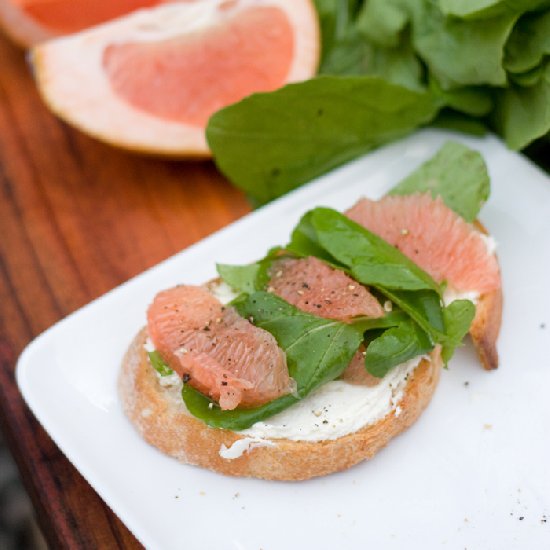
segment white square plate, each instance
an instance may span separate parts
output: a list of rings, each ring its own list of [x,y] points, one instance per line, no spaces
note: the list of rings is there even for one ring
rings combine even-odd
[[[550,276],[550,179],[520,155],[508,151],[496,138],[473,139],[437,131],[424,131],[372,153],[255,212],[135,278],[58,323],[32,342],[19,359],[16,377],[26,402],[63,452],[144,545],[156,549],[234,549],[238,550],[408,548],[548,548],[550,544]],[[241,263],[259,258],[269,246],[286,242],[291,228],[305,210],[321,204],[343,209],[364,194],[377,198],[435,152],[450,137],[482,151],[489,166],[493,194],[480,216],[498,242],[504,282],[505,312],[499,343],[501,365],[497,372],[484,372],[469,345],[460,350],[443,376],[431,405],[415,425],[372,459],[346,472],[306,482],[290,483],[230,478],[176,462],[144,443],[124,416],[116,392],[117,375],[124,350],[145,320],[145,308],[158,290],[180,283],[199,283],[215,275],[214,262]]]

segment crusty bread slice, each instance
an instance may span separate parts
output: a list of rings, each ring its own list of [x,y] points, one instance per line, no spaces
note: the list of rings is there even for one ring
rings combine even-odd
[[[338,439],[312,442],[277,439],[272,440],[275,445],[252,448],[239,457],[231,460],[222,458],[219,453],[222,444],[229,448],[235,441],[245,438],[237,432],[210,427],[187,412],[179,393],[162,386],[156,373],[149,363],[144,347],[147,334],[144,328],[135,338],[124,358],[119,380],[119,391],[125,412],[144,439],[162,451],[188,464],[196,465],[228,475],[253,477],[276,480],[302,480],[343,470],[371,457],[395,436],[414,423],[431,399],[439,378],[441,361],[438,347],[432,352],[430,360],[423,359],[409,379],[399,405],[401,411],[398,416],[393,411],[377,422]]]

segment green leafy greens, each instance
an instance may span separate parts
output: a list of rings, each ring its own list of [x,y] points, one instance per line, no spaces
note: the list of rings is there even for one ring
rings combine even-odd
[[[432,157],[391,190],[389,194],[406,195],[417,192],[430,192],[434,198],[439,195],[448,206],[469,222],[473,222],[489,196],[490,190],[489,178],[484,160],[480,154],[459,143],[449,141]]]
[[[412,320],[407,320],[395,327],[389,329],[384,332],[377,338],[370,342],[366,350],[365,359],[365,365],[369,373],[377,377],[384,377],[390,369],[409,360],[429,352],[433,349],[433,345],[425,333]]]
[[[297,394],[302,398],[318,386],[339,376],[348,365],[364,337],[361,328],[344,322],[321,318],[301,311],[275,295],[264,291],[259,291],[244,297],[232,303],[240,315],[246,318],[252,318],[255,325],[266,330],[272,334],[286,354],[290,374],[297,384]]]
[[[315,0],[321,28],[321,59],[317,78],[284,87],[274,92],[253,95],[214,114],[207,127],[207,139],[219,169],[257,204],[263,204],[320,175],[358,156],[427,124],[480,134],[487,126],[501,134],[511,148],[520,149],[550,132],[550,69],[550,0],[341,0]]]
[[[161,377],[171,376],[174,372],[164,361],[160,355],[156,350],[151,352],[147,352],[148,357],[151,364]]]
[[[339,212],[329,208],[317,207],[306,213],[293,230],[290,241],[285,248],[275,247],[256,263],[241,266],[217,265],[220,277],[240,295],[230,303],[240,315],[273,335],[286,355],[289,373],[296,383],[296,391],[258,407],[228,411],[220,409],[219,405],[185,383],[181,394],[190,412],[213,427],[242,430],[287,408],[321,385],[338,377],[350,363],[362,344],[366,346],[364,354],[366,371],[377,377],[383,377],[393,367],[430,352],[439,344],[443,361],[448,362],[468,331],[475,314],[475,305],[467,300],[456,300],[444,308],[441,301],[442,287],[425,272],[396,248]],[[270,269],[274,261],[286,257],[303,257],[314,256],[348,273],[356,280],[392,302],[393,309],[380,318],[358,317],[347,323],[319,317],[302,311],[269,292]],[[480,154],[454,142],[448,142],[432,157],[391,190],[394,195],[429,191],[434,197],[441,196],[448,206],[469,221],[474,220],[489,195],[489,181],[485,164]],[[150,361],[162,376],[172,372],[157,353],[149,353]]]
[[[402,136],[433,118],[439,109],[439,102],[430,93],[415,91],[374,76],[323,76],[304,82],[290,85],[271,93],[255,94],[213,115],[207,127],[207,139],[219,168],[259,203],[264,203],[285,193],[291,189],[382,144]]]
[[[442,354],[442,358],[445,363],[449,361],[457,347],[460,346],[464,337],[468,332],[475,315],[475,306],[470,300],[455,300],[443,310],[443,314],[447,331],[448,343],[443,345]]]
[[[217,264],[217,269],[218,273],[223,280],[237,292],[246,293],[250,293],[264,288],[269,280],[269,269],[272,263],[279,255],[282,250],[280,247],[275,247],[268,251],[264,258],[257,262],[246,265],[239,265]]]

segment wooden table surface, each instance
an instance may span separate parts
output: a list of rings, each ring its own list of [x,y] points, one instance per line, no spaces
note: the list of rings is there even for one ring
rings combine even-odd
[[[22,400],[13,378],[17,356],[31,340],[58,320],[128,279],[245,214],[249,209],[246,199],[221,177],[210,162],[178,162],[139,157],[103,145],[66,126],[49,113],[40,100],[23,53],[0,36],[0,186],[2,194],[0,204],[0,428],[4,431],[36,510],[39,523],[51,548],[136,548],[141,546],[51,441]]]

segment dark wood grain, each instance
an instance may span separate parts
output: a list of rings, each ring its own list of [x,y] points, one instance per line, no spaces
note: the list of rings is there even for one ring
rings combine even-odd
[[[39,99],[24,54],[0,36],[0,190],[0,424],[20,469],[25,484],[34,504],[40,524],[52,548],[136,548],[140,545],[54,445],[24,404],[14,380],[15,362],[22,349],[37,335],[61,318],[131,277],[246,213],[248,206],[243,196],[228,185],[209,162],[178,162],[139,157],[103,145],[66,126],[50,114]]]

